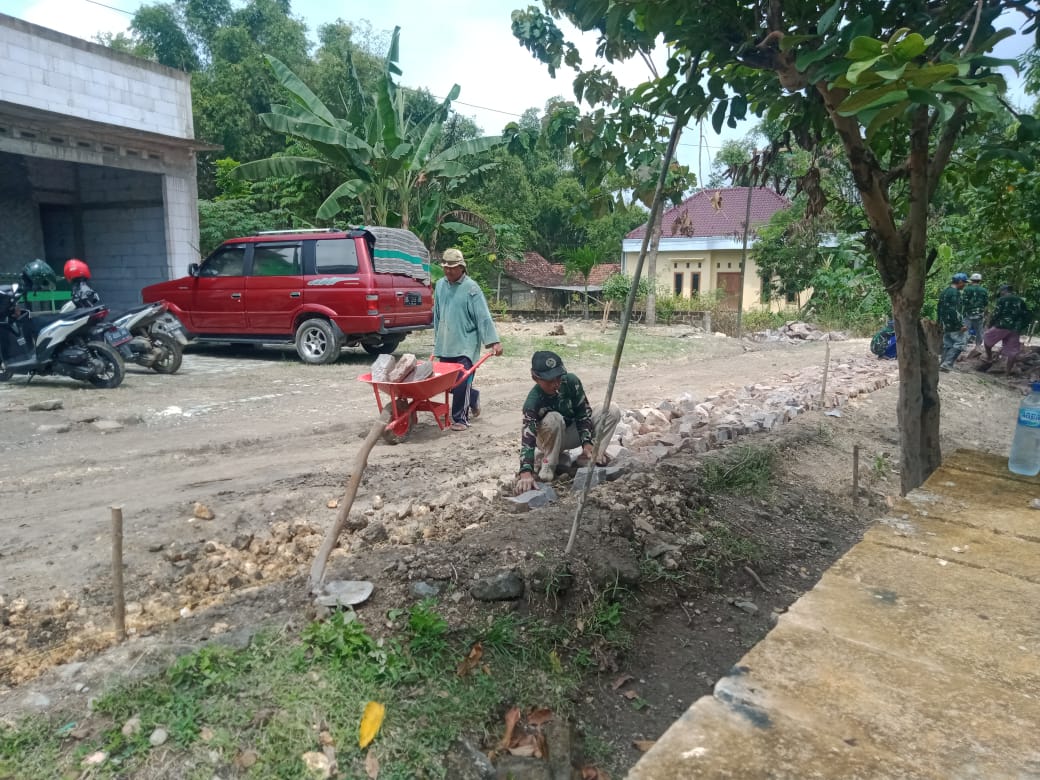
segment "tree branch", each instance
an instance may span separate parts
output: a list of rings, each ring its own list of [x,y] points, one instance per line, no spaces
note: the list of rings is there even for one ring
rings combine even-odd
[[[837,111],[837,107],[847,95],[847,90],[831,88],[821,80],[814,85],[822,97],[832,123],[842,141],[870,229],[880,251],[876,252],[882,277],[887,287],[901,286],[905,279],[905,269],[899,261],[894,259],[902,256],[904,249],[902,236],[896,226],[880,164],[861,136],[859,123],[854,118],[841,116]]]

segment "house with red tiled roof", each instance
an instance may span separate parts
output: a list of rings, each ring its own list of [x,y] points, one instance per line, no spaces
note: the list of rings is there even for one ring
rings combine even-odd
[[[573,300],[575,295],[582,296],[586,293],[586,280],[579,274],[568,274],[564,264],[551,263],[537,252],[525,252],[522,260],[504,260],[503,272],[499,281],[498,297],[512,309],[557,311],[566,308]],[[605,263],[594,266],[589,276],[587,290],[591,296],[602,290],[603,281],[622,270],[618,263]]]
[[[749,206],[749,187],[726,187],[702,190],[662,215],[662,229],[656,265],[657,289],[667,291],[677,296],[690,297],[723,291],[722,307],[736,311],[738,298],[743,287],[743,309],[782,308],[797,301],[763,301],[763,282],[749,251],[742,281],[740,270],[745,219]],[[755,187],[750,190],[749,248],[754,244],[756,228],[766,224],[776,212],[790,207],[790,200],[768,189]],[[629,275],[633,275],[647,227],[646,223],[632,231],[623,239],[622,270]]]

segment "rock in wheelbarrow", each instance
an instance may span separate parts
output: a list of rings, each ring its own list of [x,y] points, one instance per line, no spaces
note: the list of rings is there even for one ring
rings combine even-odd
[[[388,376],[389,382],[394,383],[406,382],[416,366],[417,360],[414,354],[406,353],[401,355],[396,364],[390,372]]]
[[[314,600],[317,605],[327,607],[356,606],[366,601],[372,594],[374,587],[370,581],[331,581],[324,584]]]
[[[371,366],[371,377],[374,382],[385,382],[389,381],[389,374],[394,368],[396,363],[396,359],[393,355],[387,354],[383,354],[378,357]]]

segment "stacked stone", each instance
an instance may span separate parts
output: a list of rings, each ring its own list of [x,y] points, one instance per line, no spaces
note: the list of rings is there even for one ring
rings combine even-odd
[[[822,367],[811,367],[785,376],[783,385],[756,383],[708,397],[699,402],[688,392],[676,399],[626,411],[616,430],[614,439],[607,451],[614,461],[629,459],[651,463],[679,451],[701,452],[747,434],[770,431],[811,409],[839,408],[851,399],[889,385],[897,378],[893,364],[858,358],[834,364],[829,371],[827,392],[821,403]]]

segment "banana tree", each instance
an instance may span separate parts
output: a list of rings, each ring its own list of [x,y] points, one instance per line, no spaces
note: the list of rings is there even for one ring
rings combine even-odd
[[[502,137],[487,137],[461,142],[441,150],[438,143],[453,100],[461,93],[458,85],[454,85],[445,99],[424,115],[414,118],[408,112],[407,92],[394,81],[402,73],[398,65],[400,28],[395,28],[374,96],[365,95],[352,62],[348,62],[349,76],[345,85],[348,108],[346,117],[337,117],[290,68],[273,56],[266,57],[278,81],[292,99],[288,105],[273,104],[270,113],[260,114],[261,120],[272,130],[301,141],[314,151],[314,156],[279,156],[243,164],[235,174],[246,179],[260,179],[272,176],[299,176],[333,174],[343,179],[318,207],[316,218],[329,221],[344,211],[348,202],[358,202],[366,223],[414,228],[437,223],[430,213],[450,209],[450,194],[466,180],[493,167],[480,156],[503,143]]]

